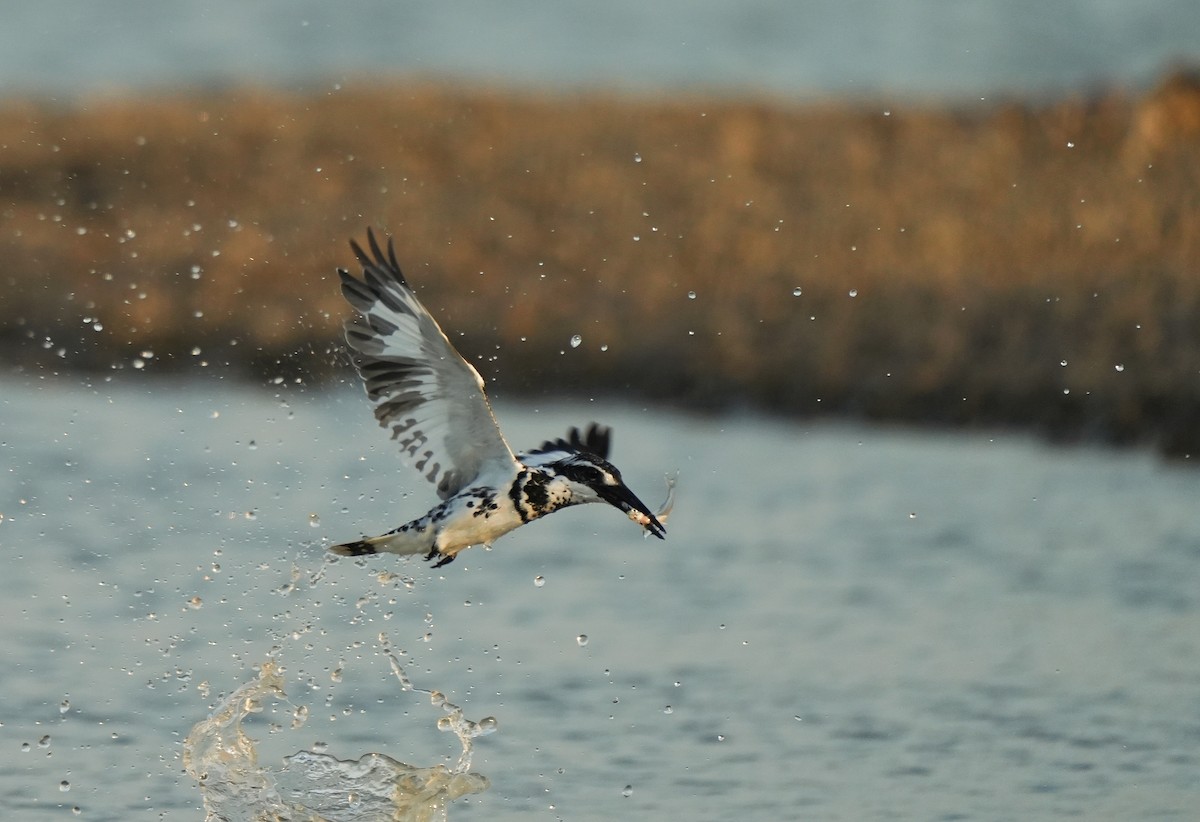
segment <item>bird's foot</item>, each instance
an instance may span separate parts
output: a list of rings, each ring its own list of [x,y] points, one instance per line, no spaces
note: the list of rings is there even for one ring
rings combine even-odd
[[[425,560],[431,562],[440,556],[441,557],[437,562],[433,564],[433,568],[440,568],[452,562],[455,558],[455,554],[441,554],[435,546],[424,558]]]

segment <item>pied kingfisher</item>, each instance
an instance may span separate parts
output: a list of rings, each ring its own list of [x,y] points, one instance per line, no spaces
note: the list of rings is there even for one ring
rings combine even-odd
[[[404,555],[421,554],[439,567],[452,561],[459,552],[475,544],[490,546],[498,537],[530,521],[570,505],[606,501],[662,540],[672,495],[656,515],[623,483],[620,472],[608,461],[610,429],[593,423],[584,433],[573,427],[566,437],[547,441],[535,450],[515,456],[499,430],[478,372],[459,354],[408,285],[402,273],[390,238],[385,256],[370,229],[367,234],[371,257],[352,239],[350,244],[364,271],[361,280],[338,268],[343,295],[359,314],[345,322],[345,335],[377,418],[436,489],[441,502],[424,515],[382,535],[331,546],[329,551],[347,557],[387,552]]]

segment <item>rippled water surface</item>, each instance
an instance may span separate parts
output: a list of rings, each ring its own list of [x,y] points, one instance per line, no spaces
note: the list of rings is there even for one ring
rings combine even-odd
[[[1200,473],[1139,453],[1046,447],[1025,438],[929,434],[742,419],[700,419],[665,411],[584,403],[498,407],[509,439],[520,448],[595,418],[615,426],[615,460],[640,496],[658,503],[666,471],[681,472],[668,541],[647,540],[616,511],[592,505],[559,513],[440,569],[393,558],[327,564],[320,544],[388,528],[426,508],[434,496],[396,457],[358,390],[246,389],[221,384],[0,382],[0,525],[5,667],[0,724],[0,805],[7,818],[203,819],[202,791],[183,765],[186,736],[268,665],[287,697],[260,700],[241,722],[270,789],[295,791],[284,757],[403,762],[420,769],[455,767],[463,750],[425,691],[439,691],[471,721],[495,717],[497,732],[475,739],[471,768],[491,786],[448,802],[449,819],[868,819],[1195,818],[1200,786]],[[416,690],[401,688],[387,653],[393,653]],[[320,786],[331,803],[348,801],[337,782]]]

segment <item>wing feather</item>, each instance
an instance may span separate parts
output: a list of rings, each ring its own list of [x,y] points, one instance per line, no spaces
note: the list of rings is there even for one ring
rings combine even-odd
[[[445,500],[490,471],[516,470],[515,459],[498,427],[478,372],[460,356],[408,285],[397,262],[393,242],[389,237],[386,256],[371,230],[367,234],[370,256],[352,239],[351,246],[364,271],[361,280],[339,268],[343,295],[359,315],[345,322],[346,339],[380,425],[392,430],[392,436],[422,474],[436,485],[439,496]]]

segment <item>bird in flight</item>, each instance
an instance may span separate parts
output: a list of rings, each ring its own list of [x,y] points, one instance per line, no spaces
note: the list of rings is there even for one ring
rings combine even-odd
[[[403,555],[421,554],[440,568],[473,544],[489,546],[500,536],[535,519],[571,505],[606,501],[662,540],[674,490],[656,515],[626,486],[618,469],[608,461],[612,430],[593,422],[584,432],[572,427],[566,437],[547,441],[530,452],[514,454],[499,429],[479,374],[456,350],[405,281],[389,237],[386,255],[368,228],[369,255],[353,240],[349,243],[363,269],[362,280],[338,268],[343,295],[358,314],[344,324],[346,339],[377,419],[435,488],[441,502],[422,516],[381,535],[330,546],[330,551],[341,556],[361,556],[385,552]]]

